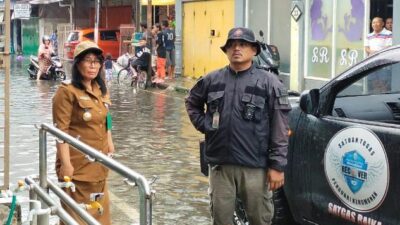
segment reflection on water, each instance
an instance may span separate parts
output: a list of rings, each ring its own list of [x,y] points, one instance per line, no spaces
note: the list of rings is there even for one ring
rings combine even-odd
[[[192,127],[187,117],[184,107],[183,96],[176,96],[166,95],[161,91],[155,94],[147,92],[140,92],[135,95],[129,89],[115,88],[112,93],[114,126],[113,133],[114,141],[117,147],[117,159],[148,178],[156,174],[159,178],[153,186],[156,191],[156,196],[154,208],[154,216],[155,224],[208,224],[208,216],[207,183],[205,178],[200,175],[198,161],[198,141],[201,137]],[[130,194],[127,202],[137,205],[137,196]],[[111,186],[116,187],[121,184],[120,179],[112,179]],[[122,191],[117,193],[122,199],[129,191]]]
[[[130,88],[119,87],[113,83],[111,90],[113,125],[113,137],[117,152],[115,159],[148,178],[156,174],[159,178],[153,186],[156,192],[153,208],[153,224],[209,224],[207,188],[207,179],[199,173],[198,140],[202,137],[191,125],[186,114],[182,95],[161,90],[143,91],[134,94]],[[19,65],[13,62],[11,84],[11,179],[13,183],[29,174],[38,174],[38,130],[33,126],[43,123],[51,123],[51,99],[59,83],[44,81],[37,82],[28,79],[26,68],[28,61],[26,60]],[[133,220],[129,219],[139,207],[137,189],[132,189],[124,184],[121,177],[111,172],[109,182],[113,198],[113,224],[131,224]],[[48,167],[50,176],[54,176],[53,168],[55,155],[54,140],[49,136],[48,141]]]

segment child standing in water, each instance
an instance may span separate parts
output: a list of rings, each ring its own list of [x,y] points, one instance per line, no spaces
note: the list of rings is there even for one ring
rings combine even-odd
[[[111,58],[111,54],[109,53],[107,53],[106,58],[104,63],[106,75],[106,81],[109,82],[112,80],[113,66],[112,60]]]

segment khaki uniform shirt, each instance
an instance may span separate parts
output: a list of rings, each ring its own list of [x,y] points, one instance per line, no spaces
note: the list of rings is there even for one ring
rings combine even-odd
[[[64,82],[58,89],[53,98],[53,121],[56,127],[74,137],[94,148],[106,154],[108,153],[108,144],[106,124],[106,117],[110,103],[109,95],[102,96],[98,83],[92,83],[93,91],[79,89],[70,84]],[[73,179],[76,180],[90,182],[98,182],[106,179],[108,173],[108,169],[99,163],[91,162],[80,152],[70,145],[70,160],[74,170]],[[57,154],[56,165],[56,170],[58,177],[61,164]],[[84,121],[83,114],[88,111],[91,115],[90,121]]]

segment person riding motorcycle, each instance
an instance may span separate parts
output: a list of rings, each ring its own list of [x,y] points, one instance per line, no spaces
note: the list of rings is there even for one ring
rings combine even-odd
[[[148,47],[146,38],[142,38],[136,46],[138,47],[135,53],[135,57],[132,60],[131,65],[135,70],[135,72],[138,72],[138,67],[140,67],[140,70],[144,70],[147,71],[147,68],[150,62],[151,54],[151,52],[149,46]]]
[[[51,42],[50,37],[46,35],[45,34],[42,38],[42,42],[40,46],[39,47],[38,54],[38,58],[39,68],[37,76],[37,80],[40,80],[42,74],[46,73],[47,69],[51,66],[51,56],[53,53],[53,48]]]

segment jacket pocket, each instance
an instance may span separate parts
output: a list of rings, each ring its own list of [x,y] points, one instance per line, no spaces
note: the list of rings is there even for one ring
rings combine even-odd
[[[208,133],[212,131],[216,131],[218,129],[212,128],[213,118],[215,112],[221,112],[224,103],[223,100],[224,95],[224,91],[218,91],[216,92],[212,92],[208,93],[207,100],[207,111],[205,117],[205,132]],[[221,115],[219,115],[218,122],[220,125],[222,119]]]
[[[207,110],[213,113],[214,112],[218,110],[219,111],[221,111],[221,107],[223,106],[223,101],[224,91],[219,91],[215,92],[212,92],[208,93],[207,100],[207,105],[208,109]]]
[[[262,120],[262,117],[265,111],[265,98],[260,96],[247,93],[244,93],[241,100],[242,102],[242,114],[244,118],[252,118],[247,120],[258,122]],[[254,112],[251,111],[253,110]]]

